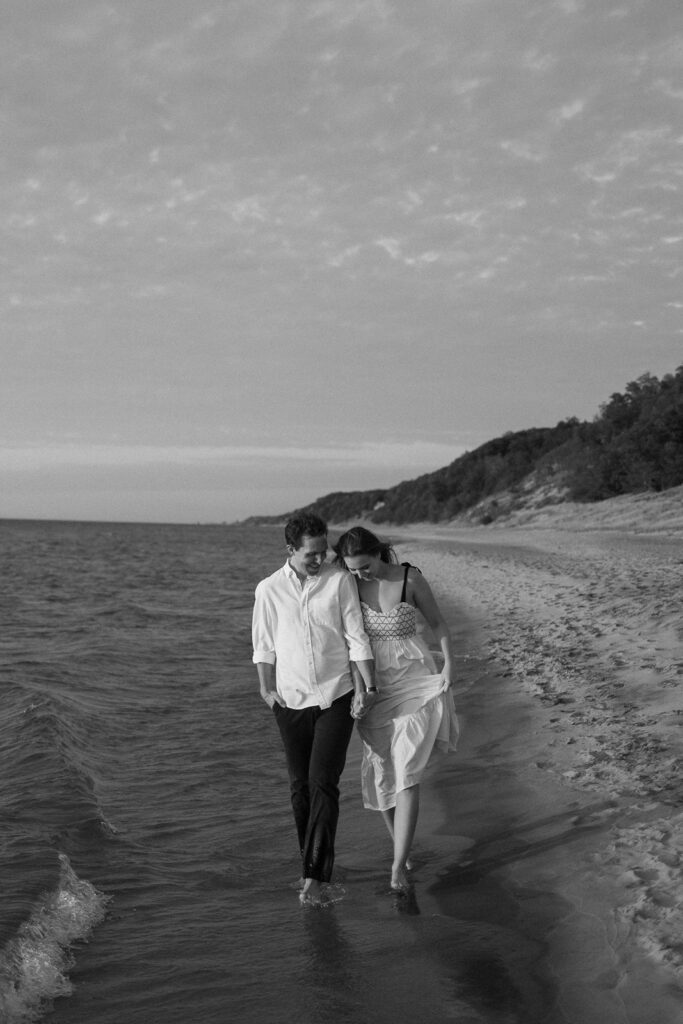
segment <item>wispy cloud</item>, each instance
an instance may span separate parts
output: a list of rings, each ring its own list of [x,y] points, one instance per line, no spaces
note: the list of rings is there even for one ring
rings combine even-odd
[[[550,120],[559,127],[566,122],[572,121],[584,112],[586,105],[585,99],[580,98],[565,103],[558,109],[550,112]]]
[[[681,165],[680,147],[672,126],[665,126],[646,127],[620,133],[599,156],[579,166],[579,173],[586,179],[595,181],[599,184],[616,180],[627,171],[640,167],[644,169],[645,177],[643,185],[652,184],[653,173],[659,175],[658,169],[667,158],[668,154],[672,155],[679,170]],[[671,170],[675,173],[673,164]]]
[[[434,468],[447,464],[467,449],[463,443],[430,442],[426,441],[367,442],[348,446],[331,444],[306,446],[244,445],[215,446],[201,445],[147,445],[93,444],[74,441],[70,443],[0,446],[0,470],[24,472],[61,467],[99,467],[200,466],[209,464],[223,466],[278,464],[283,467],[293,463],[321,463],[363,467],[410,469],[427,466]]]

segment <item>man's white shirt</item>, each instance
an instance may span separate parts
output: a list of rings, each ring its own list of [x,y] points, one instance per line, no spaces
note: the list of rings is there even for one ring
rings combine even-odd
[[[323,565],[318,574],[304,578],[303,584],[287,562],[283,567],[259,583],[256,589],[252,629],[254,663],[264,662],[275,665],[277,690],[289,708],[296,709],[311,706],[327,707],[352,688],[349,661],[372,660],[372,650],[364,628],[356,584],[349,573],[338,567]]]

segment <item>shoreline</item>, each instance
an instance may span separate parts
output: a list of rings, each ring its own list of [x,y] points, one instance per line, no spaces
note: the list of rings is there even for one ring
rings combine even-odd
[[[479,624],[486,656],[527,691],[554,709],[550,722],[562,737],[570,726],[576,727],[561,758],[558,741],[552,742],[552,769],[562,766],[562,777],[589,789],[609,786],[623,795],[647,795],[680,806],[683,787],[679,776],[683,746],[679,733],[683,720],[683,587],[682,583],[683,549],[674,543],[625,537],[583,538],[558,532],[542,536],[512,530],[506,537],[414,538],[397,541],[402,556],[419,564],[438,595],[452,607],[463,607]]]
[[[608,530],[434,528],[427,526],[389,533],[402,558],[420,566],[456,630],[455,654],[477,661],[485,673],[473,685],[504,694],[512,713],[525,704],[532,708],[525,733],[504,739],[497,756],[507,758],[533,790],[537,807],[566,804],[583,808],[561,842],[571,849],[587,823],[597,833],[580,848],[593,865],[582,875],[567,878],[565,895],[575,910],[584,899],[590,899],[619,947],[611,995],[638,1003],[641,989],[655,986],[666,1003],[683,989],[683,920],[680,903],[680,864],[683,859],[682,764],[683,588],[680,583],[683,549],[675,538]],[[438,769],[434,786],[442,796],[445,831],[458,834],[456,768]],[[519,861],[512,855],[503,869],[513,878],[530,880],[527,854]],[[580,1002],[593,987],[574,976],[574,997]],[[492,729],[497,709],[483,710],[478,726],[480,740],[489,714]],[[573,956],[565,949],[556,968],[560,976]],[[464,612],[466,625],[457,630]]]

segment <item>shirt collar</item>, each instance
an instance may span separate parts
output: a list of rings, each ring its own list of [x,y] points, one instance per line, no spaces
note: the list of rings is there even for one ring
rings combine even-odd
[[[287,560],[283,566],[283,570],[288,577],[297,582],[300,586],[300,579],[298,575]],[[315,576],[307,576],[303,582],[314,581],[331,570],[331,565],[327,562],[322,565],[320,572]]]

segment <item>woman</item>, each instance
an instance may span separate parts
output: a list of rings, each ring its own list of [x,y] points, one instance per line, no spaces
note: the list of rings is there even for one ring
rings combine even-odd
[[[451,688],[453,680],[449,630],[429,586],[419,571],[406,563],[399,565],[392,547],[359,525],[342,534],[335,546],[337,561],[356,577],[365,629],[373,649],[378,696],[372,705],[365,709],[357,696],[352,710],[363,742],[362,787],[364,807],[381,811],[393,840],[392,889],[406,890],[408,861],[419,812],[419,782],[433,751],[455,750],[458,728]],[[445,663],[439,673],[431,653],[417,630],[416,610],[420,610],[439,644]]]

